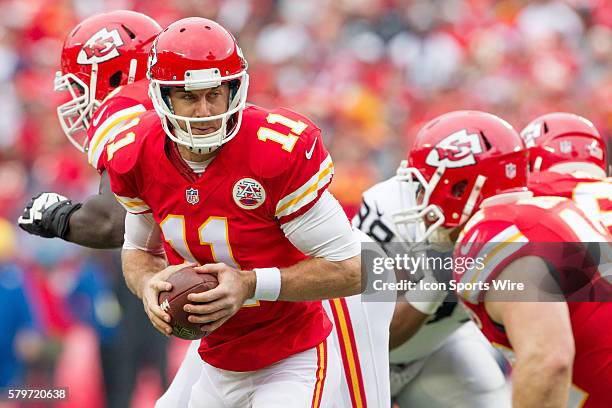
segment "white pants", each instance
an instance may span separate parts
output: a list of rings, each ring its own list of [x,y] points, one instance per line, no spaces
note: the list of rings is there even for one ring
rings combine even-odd
[[[494,350],[473,324],[466,324],[449,337],[441,347],[431,354],[410,364],[405,370],[415,370],[416,375],[401,391],[397,396],[396,400],[401,408],[444,408],[448,407],[459,408],[511,408],[511,391],[508,383],[494,357]]]
[[[343,367],[342,380],[339,393],[336,397],[336,406],[344,408],[361,407],[365,406],[373,408],[388,408],[390,404],[389,365],[389,328],[395,306],[393,302],[362,302],[360,295],[339,299],[322,302],[324,307],[330,319],[334,324],[333,341],[336,342],[341,353]]]
[[[337,394],[340,382],[340,358],[333,341],[328,339],[318,346],[294,355],[262,369],[250,372],[238,372],[219,369],[203,363],[199,378],[192,388],[189,403],[189,408],[305,408],[333,408],[332,397]]]
[[[345,298],[322,301],[329,318],[334,323],[334,328],[328,339],[340,353],[342,360],[341,369],[340,389],[334,396],[334,406],[340,408],[366,405],[371,408],[388,407],[390,402],[388,341],[389,343],[389,327],[395,306],[393,302],[386,303],[376,302],[361,302],[361,294]],[[193,341],[174,379],[165,394],[157,401],[155,408],[187,408],[192,387],[201,375],[202,362],[197,351],[200,341]]]
[[[168,389],[156,403],[154,408],[187,408],[191,394],[192,387],[200,377],[203,363],[199,355],[198,350],[200,343],[200,339],[192,341],[178,370]]]

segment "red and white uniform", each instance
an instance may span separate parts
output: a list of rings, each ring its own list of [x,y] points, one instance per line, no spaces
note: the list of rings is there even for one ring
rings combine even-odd
[[[466,225],[455,250],[454,257],[484,258],[485,268],[472,268],[460,274],[455,271],[454,278],[457,282],[466,283],[491,282],[513,261],[524,256],[534,255],[542,258],[550,265],[563,289],[588,286],[591,293],[603,294],[609,297],[612,292],[610,283],[600,277],[601,272],[582,248],[572,243],[593,242],[612,242],[612,238],[601,225],[585,216],[572,201],[558,197],[531,197],[527,196],[511,203],[484,202],[482,207]],[[609,323],[612,318],[612,302],[568,302],[576,350],[573,371],[573,385],[570,396],[570,406],[600,408],[609,406],[612,383],[612,327]],[[458,296],[473,313],[473,317],[485,335],[494,345],[507,352],[512,348],[502,326],[492,321],[487,314],[483,300],[485,291],[476,286],[459,292]],[[572,251],[570,255],[549,243],[566,243],[579,251]]]
[[[121,130],[122,126],[130,120],[147,111],[153,109],[152,103],[148,95],[148,79],[142,79],[142,80],[117,88],[107,96],[101,105],[94,114],[87,130],[88,144],[88,149],[87,154],[89,163],[101,174],[106,168],[107,156],[107,144],[112,143],[113,139]]]
[[[202,263],[224,262],[233,267],[244,269],[275,266],[281,268],[296,264],[307,257],[289,242],[279,226],[308,211],[316,202],[332,180],[333,163],[321,140],[319,129],[307,119],[285,109],[267,110],[252,106],[244,110],[242,126],[236,137],[222,147],[205,171],[199,176],[181,160],[175,144],[167,139],[156,112],[146,113],[128,124],[113,142],[117,147],[107,161],[112,188],[118,199],[131,213],[140,214],[150,212],[162,231],[165,251],[171,265],[187,260]],[[232,371],[254,371],[321,344],[331,332],[332,326],[319,302],[261,302],[248,304],[216,331],[202,340],[199,352],[204,361],[215,367]]]
[[[323,306],[329,318],[334,324],[334,329],[327,340],[340,352],[342,366],[337,369],[342,371],[339,389],[333,393],[334,406],[338,408],[344,407],[351,408],[386,407],[390,401],[389,368],[389,328],[394,309],[394,302],[363,302],[360,294],[349,297],[323,300]],[[202,373],[202,364],[197,351],[198,347],[195,340],[190,346],[180,367],[169,388],[156,403],[155,408],[186,407],[191,396],[198,397],[199,389],[191,389]],[[364,234],[360,234],[363,243],[372,241]],[[394,280],[394,275],[389,274],[389,280]],[[325,388],[330,387],[326,380]],[[334,369],[328,366],[328,372]],[[477,330],[478,336],[483,336]]]
[[[599,178],[581,177],[576,175],[559,173],[551,171],[542,171],[529,174],[528,187],[537,196],[556,196],[569,198],[575,202],[581,210],[593,217],[599,219],[612,235],[612,178],[598,179]]]

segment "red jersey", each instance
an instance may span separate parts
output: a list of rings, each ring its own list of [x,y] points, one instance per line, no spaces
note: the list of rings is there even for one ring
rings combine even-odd
[[[569,198],[575,202],[581,210],[594,218],[598,218],[612,235],[612,178],[599,179],[597,178],[579,177],[569,174],[565,174],[549,171],[543,171],[530,174],[528,182],[528,188],[537,196],[557,196]]]
[[[163,232],[166,253],[171,264],[177,264],[187,260],[205,263],[223,262],[233,267],[247,270],[258,267],[289,267],[307,258],[295,248],[280,229],[282,224],[304,213],[314,205],[331,181],[333,173],[332,161],[322,142],[319,129],[306,118],[285,109],[268,110],[251,105],[244,110],[241,128],[237,135],[222,147],[201,176],[194,173],[180,157],[176,144],[166,137],[156,112],[146,112],[113,141],[118,147],[109,154],[108,169],[112,188],[119,201],[132,213],[151,213]],[[248,304],[218,329],[202,340],[199,351],[203,360],[218,368],[235,371],[250,371],[262,368],[294,354],[318,345],[329,335],[332,327],[319,301],[311,302],[259,301]]]
[[[510,204],[493,204],[485,206],[468,221],[455,249],[454,257],[484,258],[485,269],[472,268],[462,273],[454,272],[454,279],[461,283],[492,282],[513,261],[524,256],[533,255],[544,258],[562,289],[586,288],[589,293],[605,294],[610,300],[611,286],[601,275],[598,265],[599,260],[593,261],[581,242],[612,242],[612,238],[602,226],[587,217],[572,201],[558,197],[537,197],[521,199]],[[610,390],[612,386],[612,327],[609,323],[612,318],[612,302],[567,302],[576,349],[573,371],[573,385],[570,397],[571,406],[601,408],[609,406]],[[485,309],[483,299],[486,291],[477,286],[458,292],[458,296],[471,312],[473,318],[486,337],[507,355],[511,353],[511,345],[502,326],[491,320]],[[552,248],[551,243],[560,243]]]
[[[149,82],[146,78],[131,84],[116,88],[104,100],[92,117],[87,133],[89,141],[88,148],[88,162],[101,173],[105,170],[107,161],[106,150],[107,145],[121,130],[122,126],[130,120],[148,110],[152,110],[153,106],[148,94],[148,86]]]

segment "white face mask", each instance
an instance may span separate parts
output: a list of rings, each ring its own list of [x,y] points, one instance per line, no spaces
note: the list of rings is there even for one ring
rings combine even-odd
[[[432,233],[444,223],[445,219],[443,212],[437,205],[429,204],[429,198],[434,189],[444,172],[445,168],[440,167],[430,182],[428,183],[421,174],[418,169],[408,167],[407,161],[403,160],[397,171],[396,178],[399,183],[401,210],[393,214],[393,220],[401,239],[406,242],[413,243],[427,242]],[[423,191],[423,195],[421,204],[416,204],[416,197],[419,190]],[[431,221],[429,226],[424,222],[427,217]]]
[[[95,99],[97,75],[97,65],[95,62],[92,67],[90,84],[86,84],[75,75],[71,73],[63,75],[58,70],[54,83],[54,90],[57,92],[68,92],[70,95],[70,100],[57,107],[57,113],[60,124],[67,138],[76,148],[82,152],[86,152],[88,140],[86,132],[93,114],[101,103]],[[77,92],[77,88],[82,89],[82,94]]]
[[[149,91],[155,110],[162,119],[162,125],[167,136],[176,143],[185,146],[195,153],[209,153],[231,140],[239,131],[242,119],[242,113],[246,106],[246,102],[249,80],[246,70],[241,71],[240,73],[228,76],[220,76],[218,70],[201,70],[197,71],[187,71],[185,81],[161,81],[152,79],[149,87]],[[188,90],[204,89],[218,87],[221,83],[237,79],[241,82],[229,103],[228,110],[222,114],[206,117],[193,118],[175,114],[163,98],[161,88],[165,86],[174,86],[183,87]],[[205,135],[194,135],[191,129],[194,124],[214,122],[221,119],[221,127],[217,130]],[[235,123],[231,129],[227,129],[228,122],[235,114]],[[187,130],[181,129],[179,122],[184,123]]]

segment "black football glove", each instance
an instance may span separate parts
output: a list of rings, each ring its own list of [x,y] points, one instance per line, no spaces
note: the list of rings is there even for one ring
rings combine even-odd
[[[72,213],[80,208],[82,204],[72,204],[71,200],[61,195],[54,193],[45,192],[37,195],[32,198],[26,206],[18,221],[19,226],[28,233],[48,238],[57,237],[64,239],[68,233],[69,227],[69,220]]]

